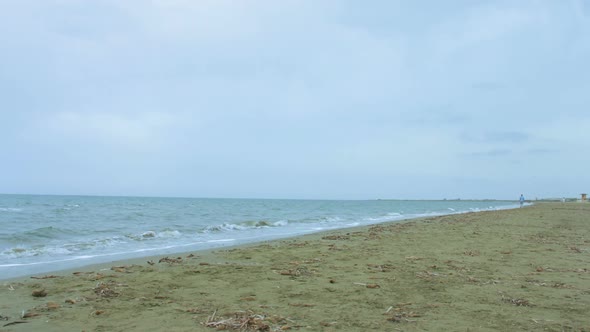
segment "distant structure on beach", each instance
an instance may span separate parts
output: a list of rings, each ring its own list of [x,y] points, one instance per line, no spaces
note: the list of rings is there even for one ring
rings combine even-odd
[[[582,193],[581,196],[581,201],[584,202],[587,200],[587,195],[586,193]]]

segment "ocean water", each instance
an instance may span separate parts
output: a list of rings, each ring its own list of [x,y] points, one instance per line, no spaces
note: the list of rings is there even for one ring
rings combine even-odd
[[[0,279],[36,274],[129,258],[206,249],[281,238],[322,231],[428,216],[518,207],[514,201],[425,201],[379,200],[354,201],[318,200],[217,199],[128,197],[59,196],[24,195],[0,195]]]

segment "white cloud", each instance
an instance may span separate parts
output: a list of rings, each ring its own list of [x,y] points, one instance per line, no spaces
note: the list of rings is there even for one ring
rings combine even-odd
[[[51,139],[59,138],[68,140],[73,144],[87,143],[91,145],[105,146],[110,149],[116,150],[123,149],[143,152],[153,150],[158,150],[167,140],[166,133],[174,123],[174,118],[168,114],[152,112],[115,113],[111,112],[85,111],[65,111],[54,113],[45,114],[41,116],[42,122],[36,125],[37,135],[41,134],[40,139],[44,137]]]

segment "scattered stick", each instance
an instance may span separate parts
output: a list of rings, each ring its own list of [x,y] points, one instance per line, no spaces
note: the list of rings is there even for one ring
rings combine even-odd
[[[314,304],[298,303],[289,303],[290,306],[299,307],[313,307],[316,305]]]
[[[175,258],[163,257],[165,258],[161,258],[158,262],[159,263],[165,262],[171,264],[177,263],[181,263],[182,262],[182,258],[181,257]]]
[[[60,276],[52,275],[46,275],[41,277],[33,276],[29,277],[32,279],[45,279],[56,278],[60,278]]]
[[[33,317],[40,316],[40,314],[36,312],[25,312],[24,309],[21,315],[21,318],[29,318]]]
[[[215,317],[217,310],[216,308],[211,317],[208,317],[207,321],[207,325],[211,322],[212,322]]]
[[[27,321],[13,321],[15,322],[11,322],[3,325],[3,327],[5,327],[18,324],[27,323],[29,322]]]

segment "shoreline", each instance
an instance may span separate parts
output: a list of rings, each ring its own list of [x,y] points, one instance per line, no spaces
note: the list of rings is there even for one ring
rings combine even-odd
[[[41,277],[49,275],[61,276],[62,277],[77,272],[101,271],[108,270],[114,265],[139,265],[144,264],[148,261],[157,261],[164,257],[170,257],[185,256],[190,254],[202,256],[214,256],[216,251],[243,249],[274,242],[288,241],[294,239],[301,239],[309,237],[314,238],[321,237],[323,233],[330,234],[334,232],[352,231],[350,230],[362,231],[376,225],[391,224],[400,224],[417,221],[424,219],[455,215],[484,212],[486,211],[478,211],[474,212],[467,212],[453,213],[428,217],[418,217],[389,221],[382,222],[374,224],[341,228],[330,230],[322,230],[310,233],[300,234],[287,237],[236,244],[204,249],[181,251],[176,251],[169,253],[128,258],[118,259],[106,262],[86,264],[78,267],[53,270],[47,272],[35,273],[4,279],[0,279],[0,283],[12,282],[16,282],[36,277]]]
[[[0,331],[42,330],[47,331],[140,331],[144,330],[211,331],[240,323],[255,330],[299,330],[303,331],[428,330],[481,331],[514,330],[584,331],[590,329],[590,320],[586,314],[590,308],[590,226],[587,222],[590,206],[577,203],[542,203],[520,209],[455,214],[407,220],[321,232],[282,239],[169,255],[167,260],[161,255],[95,265],[43,275],[2,280],[0,303]],[[33,297],[32,293],[42,289],[47,296]],[[31,317],[22,317],[22,310]]]
[[[171,245],[164,247],[147,248],[142,251],[133,251],[113,253],[104,253],[91,256],[63,258],[50,261],[11,266],[1,266],[0,271],[11,276],[5,278],[0,275],[0,282],[7,280],[30,277],[35,275],[57,273],[73,270],[88,269],[95,265],[99,266],[129,261],[139,261],[163,255],[175,255],[187,252],[213,251],[219,249],[236,247],[271,241],[281,240],[318,233],[328,232],[361,227],[368,227],[379,224],[396,223],[401,223],[433,217],[490,211],[497,211],[518,208],[518,203],[510,205],[495,206],[492,210],[484,209],[457,211],[450,209],[450,212],[435,212],[413,216],[406,216],[389,220],[379,221],[357,225],[351,225],[340,228],[330,228],[319,230],[309,230],[287,235],[273,234],[261,234],[249,239],[240,238],[229,241],[215,241],[207,246],[200,248],[196,248],[205,244],[200,242]],[[49,267],[54,264],[55,268]]]

